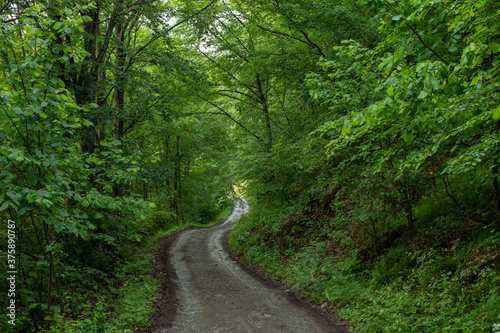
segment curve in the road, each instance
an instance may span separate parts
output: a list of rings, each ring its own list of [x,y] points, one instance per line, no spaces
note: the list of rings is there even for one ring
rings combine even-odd
[[[249,275],[235,263],[224,249],[223,237],[227,232],[248,209],[248,203],[244,199],[236,201],[234,210],[224,223],[207,229],[188,230],[179,234],[170,248],[171,267],[175,272],[174,282],[177,286],[178,309],[170,328],[161,330],[164,332],[186,333],[251,332],[288,332],[293,333],[334,332],[347,332],[343,327],[333,325],[327,321],[318,320],[318,316],[311,315],[311,311],[291,302],[278,291],[271,288]]]

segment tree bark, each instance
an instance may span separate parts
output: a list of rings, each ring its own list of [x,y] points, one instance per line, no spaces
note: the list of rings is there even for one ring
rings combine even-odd
[[[169,151],[170,135],[169,133],[166,137],[165,142],[165,162],[168,163],[169,161]],[[170,183],[171,185],[170,179],[169,177],[165,177],[165,186],[168,190],[170,194]]]
[[[87,58],[83,60],[84,64],[82,66],[78,80],[75,85],[81,82],[82,89],[76,89],[75,94],[77,103],[81,105],[87,105],[96,101],[97,79],[98,66],[96,66],[97,40],[100,10],[98,6],[97,7],[89,10],[82,14],[91,17],[89,22],[84,23],[84,30],[87,35],[92,37],[84,38],[84,49],[88,54]],[[84,129],[83,134],[82,153],[94,153],[95,149],[95,129],[92,125]]]
[[[493,188],[494,200],[496,216],[497,224],[500,224],[500,194],[498,178],[499,166],[500,161],[498,157],[499,151],[497,151],[497,157],[494,158],[492,171],[493,175]],[[496,121],[496,131],[499,132],[500,130],[500,119]]]
[[[125,121],[123,113],[125,95],[124,88],[125,81],[124,72],[126,57],[124,48],[124,44],[126,25],[118,22],[115,27],[115,34],[117,46],[116,47],[116,59],[117,63],[115,75],[116,79],[114,94],[114,105],[116,114],[114,121],[114,139],[121,141],[123,140],[124,132],[124,123]]]
[[[126,26],[120,22],[115,25],[115,34],[116,46],[115,53],[116,57],[115,80],[115,86],[113,98],[113,104],[115,115],[113,122],[114,124],[114,131],[113,136],[114,140],[122,141],[124,133],[124,122],[123,113],[125,93],[124,92],[124,76],[123,71],[125,64],[125,58],[124,45],[123,43],[125,34]],[[119,184],[115,184],[113,187],[114,196],[121,196],[123,191],[122,192],[123,186]]]
[[[97,143],[100,147],[101,142],[105,140],[106,132],[106,124],[102,118],[98,118],[97,120],[96,135]],[[106,101],[108,96],[103,85],[98,85],[97,89],[98,89],[97,103],[99,107],[103,106],[106,107],[107,103]],[[98,74],[98,83],[105,82],[106,78],[106,70],[100,70]],[[98,49],[102,49],[102,42],[97,44]]]
[[[258,91],[259,98],[261,102],[265,125],[265,131],[267,139],[267,142],[265,142],[265,147],[268,152],[271,150],[273,142],[273,136],[269,112],[268,102],[262,86],[262,82],[259,74],[256,75],[256,80]]]
[[[174,192],[173,199],[172,208],[176,216],[177,223],[179,220],[179,202],[181,198],[181,163],[182,155],[180,152],[180,136],[176,136],[176,151],[174,159],[174,165],[173,188]]]

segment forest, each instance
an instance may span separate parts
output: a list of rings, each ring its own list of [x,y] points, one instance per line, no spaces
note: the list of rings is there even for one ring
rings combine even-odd
[[[500,2],[494,0],[73,0],[0,0],[0,256],[0,303],[3,308],[0,332],[131,332],[147,326],[161,278],[153,274],[155,241],[181,228],[210,225],[230,213],[235,196],[244,195],[252,208],[230,233],[229,245],[247,260],[318,305],[326,307],[348,323],[352,332],[500,332],[500,193],[498,176],[500,151]],[[15,316],[8,317],[8,305],[15,304]],[[9,281],[15,270],[15,291]]]

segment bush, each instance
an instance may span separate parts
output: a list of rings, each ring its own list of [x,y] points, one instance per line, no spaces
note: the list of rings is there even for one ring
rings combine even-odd
[[[372,284],[376,286],[380,286],[391,282],[397,279],[406,280],[411,273],[411,271],[415,264],[407,248],[401,246],[397,248],[391,249],[384,255],[379,258],[375,263],[372,273]]]

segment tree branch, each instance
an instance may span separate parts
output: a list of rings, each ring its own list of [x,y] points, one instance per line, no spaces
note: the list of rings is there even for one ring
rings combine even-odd
[[[310,43],[308,44],[316,48],[321,56],[324,58],[326,58],[325,54],[323,53],[321,49],[318,45],[311,41],[307,34],[302,30],[299,31],[303,34],[302,35],[306,38],[306,40]]]
[[[419,40],[424,46],[426,48],[436,55],[439,59],[447,65],[449,65],[449,62],[448,62],[441,57],[435,50],[425,43],[421,36],[418,33],[414,28],[414,27],[407,22],[406,19],[403,18],[403,20],[406,26],[408,26],[417,37]],[[399,14],[386,0],[385,3],[390,9],[392,11],[397,15],[399,15]]]
[[[293,39],[310,46],[310,45],[308,42],[296,37],[292,36],[289,34],[282,32],[274,30],[272,30],[269,28],[267,28],[257,24],[256,26],[265,31],[280,35]]]
[[[223,71],[230,76],[237,82],[241,85],[248,89],[251,92],[258,98],[259,97],[258,93],[253,90],[250,86],[250,85],[243,83],[230,72],[224,68],[218,63],[214,60],[208,55],[204,52],[198,47],[198,51],[210,61],[213,63]]]
[[[264,143],[264,141],[258,136],[247,128],[237,120],[234,118],[226,111],[219,106],[205,98],[201,96],[199,96],[200,98],[209,104],[221,111],[221,114],[226,116],[230,118],[231,120],[242,128],[247,132],[257,139],[259,141],[262,143]]]
[[[219,0],[212,0],[209,4],[198,11],[194,14],[176,23],[168,29],[167,29],[165,33],[168,33],[180,25],[184,23],[193,17],[209,8],[210,7]],[[152,43],[160,38],[160,36],[155,36],[153,37],[135,53],[135,56],[139,55],[145,49]],[[134,62],[133,57],[131,57],[127,66],[125,69],[125,72],[131,67]]]
[[[218,90],[217,93],[224,92],[229,92],[242,95],[247,97],[251,99],[256,102],[260,103],[260,101],[255,99],[254,97],[248,94],[235,90],[225,89],[220,89],[222,90]],[[237,99],[238,98],[233,97],[229,95],[223,95],[226,96]]]

